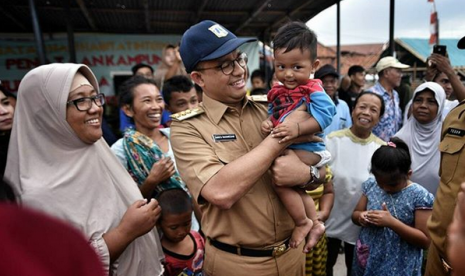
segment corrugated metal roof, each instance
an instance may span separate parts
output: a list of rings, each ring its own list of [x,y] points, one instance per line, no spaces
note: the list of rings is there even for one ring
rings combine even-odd
[[[411,53],[424,62],[426,62],[427,57],[431,55],[433,47],[428,44],[429,39],[411,38],[397,38],[396,42],[411,52]],[[447,51],[449,55],[449,58],[453,67],[465,67],[465,55],[462,50],[457,49],[457,45],[459,38],[455,39],[440,39],[440,45],[447,45]]]
[[[66,23],[68,19],[75,32],[129,33],[134,34],[181,34],[192,25],[203,20],[208,19],[218,22],[237,34],[241,36],[261,36],[265,35],[269,38],[283,23],[289,20],[299,20],[306,22],[323,10],[335,4],[338,0],[233,0],[159,0],[155,1],[144,0],[35,0],[39,20],[43,33],[67,32]],[[28,0],[3,0],[0,9],[0,14],[4,19],[0,25],[0,33],[33,33],[31,15]],[[65,5],[69,1],[69,13],[66,12]]]
[[[341,53],[344,54],[356,54],[367,55],[374,54],[379,55],[386,47],[386,43],[372,43],[370,44],[359,44],[341,45]],[[336,51],[336,46],[329,46],[335,51]]]

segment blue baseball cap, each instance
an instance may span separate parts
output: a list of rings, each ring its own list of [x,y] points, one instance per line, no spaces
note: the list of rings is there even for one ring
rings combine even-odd
[[[219,24],[210,20],[205,20],[189,28],[183,35],[180,46],[180,53],[182,60],[187,72],[189,73],[193,71],[198,63],[202,61],[206,61],[216,59],[230,53],[243,44],[249,42],[257,40],[253,38],[238,38],[231,32]]]

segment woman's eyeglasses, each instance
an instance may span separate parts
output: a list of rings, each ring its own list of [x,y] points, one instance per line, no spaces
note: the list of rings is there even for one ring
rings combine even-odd
[[[73,105],[80,111],[87,111],[91,109],[92,107],[92,102],[93,102],[99,107],[100,107],[105,104],[105,94],[101,93],[94,96],[88,97],[83,97],[78,99],[67,101],[67,105],[75,104]]]

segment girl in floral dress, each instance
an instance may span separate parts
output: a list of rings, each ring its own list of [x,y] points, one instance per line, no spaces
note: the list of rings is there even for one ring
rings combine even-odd
[[[409,180],[412,173],[411,168],[411,159],[408,147],[401,139],[394,138],[385,146],[381,146],[373,155],[371,163],[371,171],[374,176],[363,183],[362,190],[362,195],[352,215],[352,220],[355,224],[363,226],[356,244],[355,256],[353,262],[352,275],[390,275],[394,276],[411,275],[421,276],[422,250],[429,246],[430,240],[427,235],[426,221],[431,214],[434,196],[420,185]]]

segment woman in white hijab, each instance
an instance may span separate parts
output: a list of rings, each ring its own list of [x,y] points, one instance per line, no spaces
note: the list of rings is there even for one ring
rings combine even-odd
[[[104,95],[100,94],[96,78],[87,66],[76,64],[51,64],[39,67],[29,72],[23,79],[19,88],[15,119],[11,136],[5,177],[6,181],[12,185],[21,204],[37,209],[64,220],[80,230],[99,255],[107,272],[111,275],[160,275],[164,272],[161,263],[163,256],[156,231],[154,227],[161,211],[156,201],[147,202],[143,200],[140,191],[130,176],[118,161],[102,137],[101,124],[104,101]]]
[[[435,196],[439,183],[439,176],[440,156],[439,145],[443,118],[442,113],[444,107],[446,96],[444,89],[438,84],[434,82],[426,82],[417,87],[413,94],[412,107],[412,114],[407,122],[395,136],[405,141],[409,147],[412,159],[412,167],[413,173],[410,180],[421,185]]]

